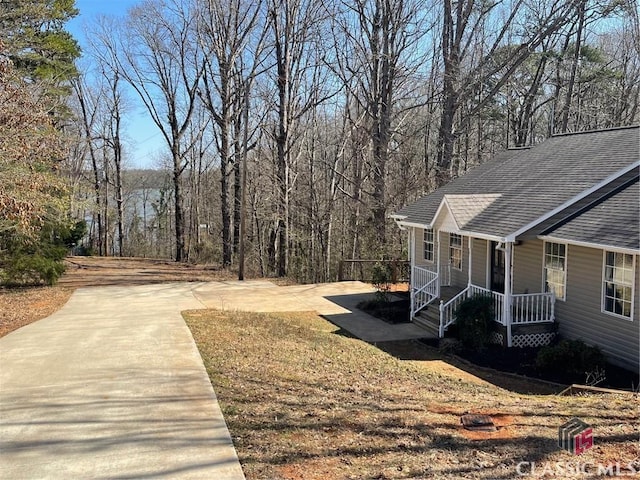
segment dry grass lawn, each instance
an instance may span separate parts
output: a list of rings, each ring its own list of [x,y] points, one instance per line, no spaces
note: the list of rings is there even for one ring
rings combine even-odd
[[[200,350],[229,427],[247,479],[445,479],[518,479],[517,464],[525,460],[548,469],[536,478],[569,478],[548,470],[557,462],[584,463],[588,474],[573,478],[587,478],[596,474],[594,465],[620,462],[622,469],[630,463],[640,471],[637,397],[618,395],[569,397],[524,395],[505,390],[483,381],[459,375],[455,368],[434,368],[435,361],[402,361],[381,349],[341,334],[335,326],[313,313],[258,314],[211,311],[194,311],[184,314]],[[594,427],[595,446],[578,458],[557,448],[557,428],[575,415]],[[466,413],[482,413],[491,415],[499,429],[492,433],[469,432],[461,428],[460,416]],[[521,465],[521,471],[528,472],[528,465]]]
[[[73,292],[73,288],[54,286],[56,287],[39,287],[16,289],[0,289],[0,338],[21,327],[51,315],[65,304]]]

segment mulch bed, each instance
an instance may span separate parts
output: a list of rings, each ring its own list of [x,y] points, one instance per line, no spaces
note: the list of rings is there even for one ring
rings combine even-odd
[[[390,300],[386,301],[377,299],[361,302],[357,307],[361,310],[388,323],[394,324],[410,322],[410,301],[408,297],[408,292],[397,292],[391,296]]]
[[[551,372],[542,372],[536,366],[536,357],[541,347],[511,348],[505,348],[495,345],[490,345],[482,351],[463,350],[455,352],[458,356],[471,363],[480,367],[490,368],[502,372],[515,374],[534,379],[538,379],[559,384],[568,385],[574,383],[583,384],[588,383],[586,378],[568,375],[561,369]],[[409,322],[410,301],[407,292],[395,294],[390,301],[382,301],[378,299],[363,302],[358,305],[359,309],[388,323],[395,324]],[[606,378],[597,386],[607,388],[638,391],[640,384],[639,375],[632,372],[610,364],[605,368]]]
[[[570,384],[575,383],[582,384],[586,383],[586,377],[574,377],[565,374],[562,369],[552,372],[542,372],[536,368],[536,356],[541,347],[513,348],[504,348],[493,344],[481,351],[474,351],[464,350],[457,352],[458,356],[479,366],[491,368],[504,372],[513,373],[529,377],[562,384]],[[608,363],[605,369],[606,379],[597,385],[600,387],[629,390],[631,389],[638,390],[639,378],[637,374]]]

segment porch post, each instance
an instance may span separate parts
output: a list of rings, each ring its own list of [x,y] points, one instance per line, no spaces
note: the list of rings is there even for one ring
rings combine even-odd
[[[413,314],[415,305],[414,290],[414,277],[415,255],[415,227],[409,227],[408,232],[408,253],[410,264],[410,279],[409,283],[410,301],[410,306],[409,321],[413,321]]]
[[[438,230],[436,235],[437,241],[437,256],[436,260],[437,262],[436,266],[436,270],[438,277],[436,284],[436,289],[437,297],[440,298],[441,294],[441,284],[442,280],[441,263],[441,239],[440,230]]]
[[[473,239],[470,235],[468,238],[468,286],[472,286],[472,253],[473,249],[472,248]]]
[[[415,228],[411,226],[408,230],[408,254],[411,270],[415,265]]]
[[[504,293],[503,316],[503,322],[506,327],[507,335],[507,346],[512,348],[512,332],[511,328],[512,318],[511,306],[512,284],[511,266],[512,262],[513,242],[506,242],[505,251],[505,270]]]

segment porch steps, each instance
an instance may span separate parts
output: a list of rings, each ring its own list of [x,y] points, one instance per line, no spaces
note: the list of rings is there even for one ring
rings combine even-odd
[[[445,287],[441,287],[440,296],[439,300],[433,305],[439,305],[440,299],[445,303],[447,302],[464,290],[464,287],[450,286]]]
[[[431,304],[419,312],[413,319],[413,323],[417,325],[438,337],[439,335],[439,310],[438,305]]]
[[[464,289],[459,287],[441,287],[441,296],[432,303],[423,308],[412,320],[412,322],[430,332],[439,337],[440,313],[439,306],[441,300],[446,303],[452,298],[460,293]]]

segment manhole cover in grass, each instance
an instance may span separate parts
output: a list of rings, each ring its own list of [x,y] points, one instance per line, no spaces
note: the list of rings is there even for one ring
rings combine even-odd
[[[476,414],[466,414],[461,417],[461,422],[465,429],[476,431],[486,431],[493,432],[497,430],[492,420],[488,415]]]

